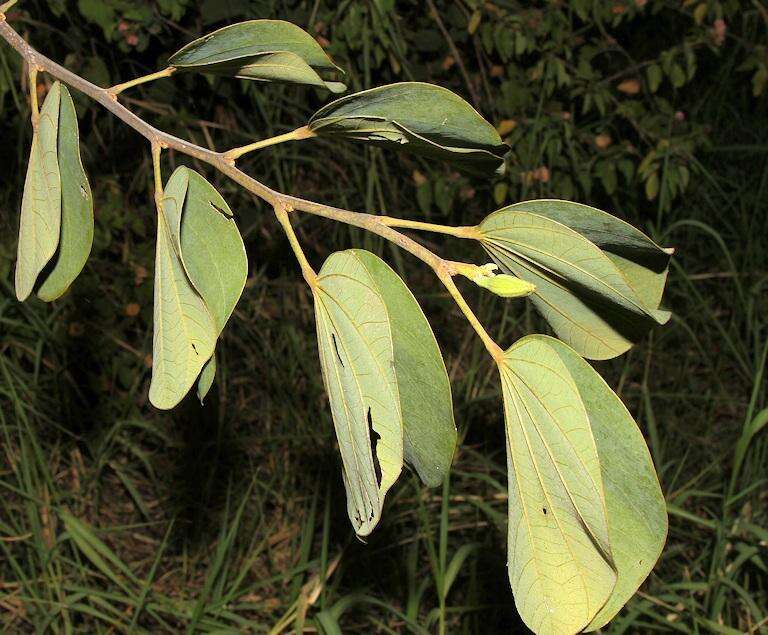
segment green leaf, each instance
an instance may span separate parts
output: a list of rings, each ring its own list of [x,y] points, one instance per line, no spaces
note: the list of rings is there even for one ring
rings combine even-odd
[[[482,245],[504,272],[511,273],[535,285],[536,289],[531,298],[538,310],[549,322],[558,336],[587,358],[608,359],[623,353],[657,323],[664,324],[669,318],[669,313],[647,305],[625,276],[621,268],[596,245],[576,231],[561,223],[544,216],[508,207],[491,214],[478,227]]]
[[[154,310],[153,366],[149,397],[154,406],[161,409],[170,409],[179,403],[194,383],[206,362],[213,354],[218,331],[215,321],[202,298],[195,289],[187,276],[179,254],[179,235],[178,228],[189,181],[187,175],[168,182],[158,214],[158,224],[155,271]]]
[[[49,92],[42,107],[37,128],[34,132],[21,208],[17,263],[15,274],[16,297],[22,302],[30,295],[40,273],[56,252],[59,241],[61,221],[61,180],[57,152],[61,84],[57,81]]]
[[[642,232],[631,225],[608,213],[587,205],[556,199],[528,200],[505,208],[526,211],[546,217],[563,224],[582,235],[603,250],[605,254],[623,274],[625,278],[646,306],[655,309],[659,307],[666,282],[670,259],[675,250],[661,247]]]
[[[309,128],[318,136],[331,136],[405,150],[428,157],[448,162],[469,173],[485,176],[504,172],[504,157],[509,149],[502,141],[497,131],[469,104],[457,95],[444,88],[426,83],[404,82],[371,89],[341,98],[327,105],[314,114],[309,123]]]
[[[58,133],[58,160],[61,183],[61,218],[60,237],[56,257],[52,268],[37,292],[39,298],[45,301],[51,301],[64,294],[82,270],[89,256],[93,240],[94,226],[93,199],[87,176],[84,171],[80,155],[78,123],[75,107],[69,92],[65,86],[61,86],[60,111]]]
[[[587,626],[607,601],[616,583],[617,575],[613,567],[604,489],[596,445],[587,415],[576,385],[562,360],[546,342],[526,337],[508,349],[500,366],[506,424],[509,485],[508,572],[518,611],[529,628],[538,633],[575,633]]]
[[[313,289],[322,374],[329,400],[343,464],[343,475],[347,498],[348,515],[357,534],[363,536],[370,534],[380,519],[385,495],[401,473],[403,457],[403,430],[397,379],[395,373],[394,349],[387,308],[368,271],[353,251],[333,253],[324,264]]]
[[[416,299],[401,278],[378,256],[363,250],[350,251],[366,269],[388,313],[393,345],[395,369],[403,421],[404,458],[416,471],[423,482],[430,487],[440,486],[449,471],[457,441],[457,433],[454,420],[450,385],[445,365],[433,332]]]
[[[233,213],[223,198],[207,180],[195,171],[182,166],[173,173],[166,187],[167,192],[185,192],[182,206],[171,205],[165,213],[187,275],[194,288],[203,299],[216,324],[217,334],[221,333],[244,289],[248,271],[247,255],[243,241],[233,217]]]
[[[593,368],[572,349],[556,339],[537,335],[525,339],[542,343],[556,352],[574,382],[586,411],[597,448],[605,493],[610,543],[618,576],[617,582],[607,602],[589,624],[586,630],[594,630],[607,624],[633,595],[651,571],[661,553],[667,534],[667,518],[666,505],[650,455],[642,434],[624,404]]]
[[[323,80],[320,75],[299,56],[289,52],[267,53],[244,60],[238,60],[231,62],[226,62],[206,67],[206,72],[249,80],[271,82],[282,82],[309,85],[327,89],[334,93],[342,93],[347,89],[343,83]]]
[[[347,88],[338,82],[328,81],[329,76],[344,72],[333,63],[313,37],[296,25],[281,20],[252,20],[225,27],[192,42],[173,55],[169,61],[170,65],[182,71],[193,71],[265,81],[280,81],[325,87],[334,92],[341,92]]]

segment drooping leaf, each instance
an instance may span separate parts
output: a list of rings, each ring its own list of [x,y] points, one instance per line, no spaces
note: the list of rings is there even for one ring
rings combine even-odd
[[[352,251],[333,253],[324,263],[313,289],[319,348],[323,379],[328,395],[343,464],[343,476],[347,497],[348,514],[357,534],[363,536],[370,534],[380,520],[384,497],[401,472],[403,457],[403,428],[395,366],[394,349],[387,308],[367,269]]]
[[[445,365],[433,332],[416,299],[402,280],[382,259],[365,250],[351,250],[354,255],[366,269],[388,312],[394,351],[394,361],[403,421],[404,459],[412,465],[425,485],[434,487],[442,483],[450,468],[457,441],[457,433],[454,421],[450,385]]]
[[[341,98],[325,106],[314,114],[307,126],[318,136],[331,136],[401,149],[451,163],[470,173],[485,176],[503,172],[505,156],[509,149],[502,141],[496,129],[462,98],[447,89],[430,84],[417,82],[403,82],[371,89]]]
[[[72,98],[66,86],[61,86],[60,109],[58,133],[58,160],[61,183],[61,222],[59,243],[53,266],[38,290],[38,297],[45,301],[51,301],[64,294],[82,270],[90,253],[93,240],[94,226],[93,201],[90,186],[81,161],[79,143],[79,136],[77,116]]]
[[[243,241],[233,217],[233,213],[224,199],[206,179],[196,172],[185,167],[179,167],[168,181],[166,192],[185,192],[181,206],[169,205],[166,215],[187,275],[193,286],[205,302],[215,322],[218,335],[222,331],[244,290],[248,269],[247,255]]]
[[[203,367],[213,354],[218,333],[215,321],[202,298],[190,282],[179,254],[178,232],[172,228],[177,227],[187,191],[189,180],[187,176],[168,183],[158,214],[158,225],[155,270],[153,359],[152,376],[149,397],[154,406],[161,409],[169,409],[178,404],[198,378]]]
[[[662,248],[642,232],[631,225],[610,214],[590,206],[568,201],[553,199],[543,199],[526,201],[514,204],[506,208],[529,212],[550,218],[569,227],[600,247],[619,269],[640,298],[650,308],[658,308],[662,298],[668,272],[670,258],[674,250]]]
[[[529,341],[540,341],[556,352],[566,368],[575,385],[586,411],[597,448],[605,493],[610,543],[618,576],[617,582],[607,602],[589,624],[586,630],[594,630],[603,626],[616,614],[631,597],[649,574],[661,553],[667,534],[667,520],[666,505],[651,458],[641,432],[626,407],[595,370],[576,352],[560,341],[544,336],[530,336]]]
[[[166,213],[176,246],[189,281],[203,300],[215,323],[217,337],[221,334],[243,291],[247,277],[248,265],[246,250],[231,210],[224,199],[206,179],[196,172],[185,167],[179,167],[168,181],[166,192],[185,192],[181,208],[169,205]],[[212,356],[202,371],[198,384],[198,397],[202,403],[215,378],[215,360]]]
[[[530,297],[539,311],[549,322],[559,337],[584,356],[593,359],[607,359],[623,353],[657,324],[664,324],[669,318],[669,313],[648,305],[628,281],[623,272],[599,247],[576,231],[545,216],[515,209],[504,208],[487,217],[478,228],[482,245],[504,272],[511,273],[536,285],[536,291]]]
[[[169,61],[170,65],[182,71],[193,71],[265,81],[280,81],[325,87],[334,92],[341,92],[347,88],[339,82],[328,81],[330,76],[342,72],[330,59],[313,37],[294,24],[279,20],[252,20],[225,27],[192,42],[173,55]]]
[[[57,152],[61,85],[56,81],[48,94],[41,109],[37,129],[34,131],[21,208],[19,237],[15,278],[16,297],[21,301],[25,300],[31,293],[40,273],[55,254],[59,242],[61,221],[61,182]]]
[[[526,624],[536,633],[575,633],[587,626],[610,597],[617,580],[610,541],[604,488],[596,444],[580,394],[563,361],[547,343],[526,336],[510,348],[499,365],[502,384],[506,425],[509,484],[508,571],[517,609]]]

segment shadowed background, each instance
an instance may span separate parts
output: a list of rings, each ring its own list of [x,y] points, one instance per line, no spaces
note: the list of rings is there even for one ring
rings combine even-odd
[[[214,183],[235,212],[251,260],[248,284],[218,347],[219,376],[204,408],[191,397],[170,414],[149,406],[155,212],[147,141],[77,94],[84,159],[96,200],[96,233],[91,260],[68,294],[53,304],[15,301],[12,286],[19,208],[30,137],[29,108],[20,60],[8,46],[0,44],[0,608],[0,623],[8,633],[216,632],[475,633],[522,632],[506,577],[506,472],[501,404],[496,371],[476,337],[428,268],[373,236],[319,218],[300,218],[298,234],[316,268],[333,250],[358,245],[382,255],[409,283],[429,316],[448,365],[461,441],[449,483],[430,491],[407,473],[388,496],[382,522],[366,546],[355,539],[348,522],[335,439],[320,376],[310,295],[270,209],[207,167],[168,152],[165,174],[180,163],[196,167]],[[628,405],[648,440],[669,506],[670,534],[662,558],[641,591],[605,630],[611,632],[764,632],[768,613],[766,437],[748,432],[766,418],[768,159],[766,88],[768,81],[768,9],[759,2],[624,0],[561,3],[464,0],[156,0],[24,0],[9,12],[8,21],[42,52],[103,87],[162,68],[171,52],[203,33],[238,20],[267,17],[291,20],[311,32],[348,75],[351,91],[407,79],[445,84],[474,104],[512,146],[507,175],[492,182],[468,179],[439,164],[375,149],[317,140],[281,145],[243,158],[243,169],[279,190],[350,209],[450,224],[473,224],[501,205],[529,198],[564,197],[609,210],[676,250],[665,300],[675,317],[625,356],[595,365]],[[126,93],[122,101],[153,125],[221,151],[301,126],[330,96],[311,89],[182,74]],[[545,326],[526,301],[502,300],[468,286],[462,288],[483,322],[503,346]],[[484,263],[488,257],[465,241],[424,235],[419,237],[446,258]]]

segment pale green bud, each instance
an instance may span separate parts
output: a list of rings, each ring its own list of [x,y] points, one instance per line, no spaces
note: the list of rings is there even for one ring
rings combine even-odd
[[[502,297],[509,298],[524,297],[529,295],[535,291],[535,285],[514,276],[506,274],[496,274],[498,275],[480,276],[473,280],[475,283],[497,295]]]

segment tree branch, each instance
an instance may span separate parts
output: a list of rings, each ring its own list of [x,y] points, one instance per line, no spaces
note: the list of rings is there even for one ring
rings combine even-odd
[[[459,274],[452,262],[443,259],[419,243],[382,222],[380,216],[350,211],[292,196],[274,190],[238,169],[233,159],[225,153],[215,152],[184,140],[155,128],[117,101],[116,95],[107,88],[102,88],[88,81],[38,52],[23,39],[7,22],[4,14],[0,13],[0,37],[19,53],[29,66],[46,72],[53,77],[88,96],[148,140],[154,147],[173,149],[210,165],[277,210],[296,210],[341,222],[367,230],[392,242],[423,261],[432,268],[454,298],[495,359],[499,359],[502,354],[501,349],[486,332],[453,283],[452,276]]]

